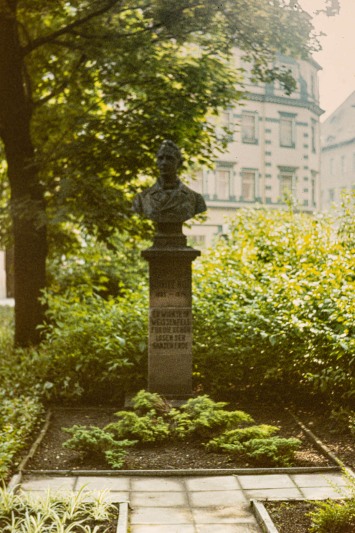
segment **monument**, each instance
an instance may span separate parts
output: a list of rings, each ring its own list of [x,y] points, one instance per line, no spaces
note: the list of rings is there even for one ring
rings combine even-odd
[[[143,251],[142,255],[149,263],[150,300],[149,317],[148,380],[148,391],[157,392],[167,397],[183,399],[192,395],[192,308],[191,265],[193,260],[200,255],[200,251],[187,246],[186,236],[182,232],[183,222],[206,210],[206,205],[203,197],[183,184],[178,177],[177,172],[182,163],[182,157],[179,149],[171,140],[164,140],[160,147],[157,156],[157,164],[159,171],[159,178],[155,184],[135,197],[133,205],[134,211],[154,221],[156,229],[152,247]]]

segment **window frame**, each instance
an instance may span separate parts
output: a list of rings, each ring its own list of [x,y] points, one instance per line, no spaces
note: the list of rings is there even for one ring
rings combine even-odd
[[[242,112],[241,119],[241,137],[242,143],[247,144],[258,144],[259,140],[258,129],[259,131],[259,125],[258,116],[256,112]],[[247,118],[253,119],[253,125],[251,126],[244,123]],[[246,134],[246,130],[251,127],[254,133],[250,136]]]

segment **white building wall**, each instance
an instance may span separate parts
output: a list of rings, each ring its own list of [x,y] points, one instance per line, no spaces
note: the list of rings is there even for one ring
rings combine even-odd
[[[282,197],[282,182],[292,182],[292,196],[299,209],[311,212],[318,208],[320,203],[320,148],[319,117],[322,112],[318,105],[318,88],[317,77],[318,65],[312,61],[297,61],[287,58],[280,58],[292,71],[297,81],[297,90],[288,97],[277,82],[272,86],[247,83],[245,87],[248,92],[248,99],[229,111],[229,127],[233,132],[228,148],[216,161],[214,170],[203,169],[203,178],[198,182],[191,181],[190,186],[203,193],[208,207],[207,220],[204,224],[193,224],[186,232],[196,244],[211,244],[214,236],[225,232],[225,218],[231,216],[239,207],[266,205],[272,208],[285,208],[285,201]],[[226,190],[218,188],[218,181],[221,169],[230,172],[230,193],[228,198],[218,196]],[[243,130],[243,115],[254,117],[255,129],[255,139],[245,139],[245,127]],[[255,175],[254,191],[252,197],[246,198],[243,194],[243,175]],[[282,146],[280,132],[282,120],[292,131],[292,146]],[[241,60],[236,52],[236,62]]]

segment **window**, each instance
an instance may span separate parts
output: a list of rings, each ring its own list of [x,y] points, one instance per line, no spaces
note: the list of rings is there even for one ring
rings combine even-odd
[[[329,202],[333,202],[335,199],[335,193],[334,189],[329,189],[328,192],[328,196]]]
[[[317,144],[316,141],[316,122],[312,120],[311,125],[311,148],[313,153],[316,153]]]
[[[330,160],[330,175],[333,176],[334,174],[334,160],[332,157]]]
[[[230,180],[231,174],[230,170],[218,169],[216,172],[216,194],[218,199],[223,200],[228,200],[230,197]]]
[[[204,246],[206,243],[206,236],[204,235],[191,235],[193,236],[189,236],[189,244],[193,246]]]
[[[316,205],[316,177],[317,175],[315,171],[312,171],[311,174],[312,174],[311,183],[311,205],[314,206]]]
[[[258,142],[257,129],[257,116],[254,114],[242,113],[242,143],[252,143],[256,144]]]
[[[346,158],[345,156],[341,156],[341,174],[344,175],[346,171]]]
[[[195,179],[192,181],[191,186],[193,190],[201,194],[205,193],[204,192],[203,181],[203,173],[202,171],[198,171],[195,176]]]
[[[252,170],[246,170],[241,172],[241,194],[242,200],[247,201],[255,201],[255,190],[256,172]]]
[[[310,82],[310,92],[312,97],[315,97],[315,77],[313,73],[311,73]]]
[[[295,169],[289,167],[285,168],[280,167],[279,182],[279,197],[281,202],[284,203],[288,198],[292,197],[294,192],[295,182],[296,177],[295,176]]]
[[[280,121],[280,145],[284,147],[295,147],[295,121],[293,117],[287,117],[281,116]]]
[[[217,134],[220,139],[225,139],[228,141],[233,141],[233,131],[234,127],[231,118],[231,113],[227,110],[226,110],[219,113],[217,120]]]

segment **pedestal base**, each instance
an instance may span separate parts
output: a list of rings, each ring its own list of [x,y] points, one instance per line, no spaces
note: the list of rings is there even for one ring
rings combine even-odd
[[[148,363],[148,391],[157,392],[168,398],[186,399],[192,396],[192,321],[191,298],[191,263],[201,253],[197,250],[186,246],[179,246],[166,248],[153,247],[142,252],[142,256],[149,262],[150,282],[149,340]]]

